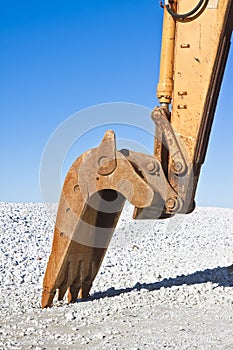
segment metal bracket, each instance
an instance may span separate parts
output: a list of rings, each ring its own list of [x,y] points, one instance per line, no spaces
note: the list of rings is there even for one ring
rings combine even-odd
[[[178,142],[174,132],[169,121],[165,111],[164,108],[158,107],[156,107],[153,111],[151,116],[157,127],[157,128],[161,129],[166,141],[169,153],[172,159],[172,165],[171,170],[177,175],[182,176],[186,174],[187,170],[187,165],[181,149]]]
[[[183,204],[182,200],[178,195],[173,189],[169,183],[163,171],[162,166],[158,160],[153,156],[147,155],[142,153],[136,152],[129,150],[121,150],[120,152],[130,161],[137,171],[141,172],[143,178],[153,190],[155,192],[159,193],[159,194],[163,200],[164,204],[161,209],[162,212],[164,206],[165,206],[167,214],[173,214],[181,210]]]
[[[111,174],[115,169],[117,165],[116,156],[116,144],[115,135],[113,131],[112,130],[108,130],[105,134],[103,139],[97,149],[97,153],[98,165],[100,166],[98,170],[98,174],[103,176]]]
[[[176,193],[169,183],[164,173],[161,163],[153,156],[148,155],[124,149],[120,151],[127,159],[131,163],[135,169],[141,176],[148,185],[153,189],[154,193],[154,197],[153,201],[149,207],[142,208],[135,207],[134,216],[133,214],[134,219],[156,219],[170,216],[182,210],[183,205],[183,201],[180,196]]]

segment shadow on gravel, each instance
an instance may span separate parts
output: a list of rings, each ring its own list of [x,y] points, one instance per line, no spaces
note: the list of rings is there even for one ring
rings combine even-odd
[[[93,300],[108,297],[114,297],[120,295],[124,293],[129,293],[135,290],[145,289],[149,291],[159,290],[161,287],[168,288],[174,286],[180,286],[185,284],[188,285],[200,284],[202,283],[211,282],[218,285],[218,286],[229,287],[233,286],[233,274],[229,273],[228,267],[217,267],[217,268],[202,270],[204,271],[198,271],[192,274],[188,275],[182,275],[175,278],[164,279],[153,283],[138,283],[133,287],[124,288],[120,289],[116,289],[113,287],[103,292],[98,292],[91,295],[90,299]]]

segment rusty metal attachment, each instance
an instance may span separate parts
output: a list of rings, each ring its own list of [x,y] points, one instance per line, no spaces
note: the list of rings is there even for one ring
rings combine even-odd
[[[68,302],[74,301],[78,298],[87,298],[94,279],[98,271],[126,199],[139,208],[149,206],[153,199],[153,191],[150,187],[135,170],[132,165],[121,152],[115,150],[115,134],[111,131],[107,131],[99,147],[86,152],[74,162],[66,177],[61,196],[56,220],[52,250],[47,267],[43,283],[42,304],[43,308],[51,305],[57,289],[58,291],[58,300],[62,299],[68,289]]]
[[[52,303],[57,290],[58,292],[58,300],[62,299],[68,289],[68,301],[72,302],[79,298],[87,298],[94,279],[98,271],[117,223],[126,199],[135,206],[134,218],[140,218],[139,211],[148,208],[149,212],[153,211],[153,201],[159,202],[156,197],[160,196],[161,200],[160,206],[158,206],[159,214],[155,211],[151,217],[159,217],[165,208],[166,213],[171,215],[182,209],[182,200],[169,184],[165,176],[161,165],[155,157],[127,150],[117,151],[115,143],[115,133],[109,129],[105,134],[99,147],[86,152],[74,162],[67,175],[64,184],[60,200],[55,227],[52,249],[44,278],[42,298],[42,307],[49,307]]]
[[[173,162],[172,163],[172,170],[178,175],[183,175],[187,170],[187,166],[180,146],[178,142],[173,129],[168,119],[169,118],[166,114],[166,110],[163,108],[156,107],[152,113],[152,119],[155,123],[157,127],[157,128],[162,129],[163,134],[165,138],[167,147],[168,149]]]

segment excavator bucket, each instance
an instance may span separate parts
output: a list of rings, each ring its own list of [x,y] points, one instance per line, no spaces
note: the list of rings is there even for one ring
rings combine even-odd
[[[122,210],[126,199],[138,208],[147,207],[152,203],[154,192],[135,169],[129,160],[120,152],[116,150],[114,133],[110,130],[106,132],[99,147],[86,152],[77,159],[71,167],[66,177],[61,196],[55,225],[53,243],[43,283],[42,308],[51,306],[55,295],[58,290],[58,300],[62,300],[68,290],[68,302],[74,302],[78,298],[87,298],[93,282],[103,259]]]
[[[138,219],[155,219],[168,217],[183,209],[184,200],[174,190],[170,185],[165,175],[160,162],[153,156],[128,150],[116,151],[115,136],[113,131],[109,130],[105,134],[103,139],[99,146],[84,153],[72,165],[66,177],[61,196],[55,225],[53,243],[43,283],[42,308],[49,307],[52,303],[57,290],[58,292],[58,300],[62,300],[68,289],[68,301],[73,302],[78,298],[84,299],[88,297],[93,281],[99,269],[116,226],[126,199],[135,207],[133,218]],[[174,164],[180,164],[179,169],[175,170],[178,175],[187,172],[187,167],[172,129],[165,122],[166,128],[165,137],[169,140],[171,155],[174,159]],[[160,128],[167,119],[162,109],[156,108],[152,114],[152,118]],[[181,188],[185,188],[184,181]]]

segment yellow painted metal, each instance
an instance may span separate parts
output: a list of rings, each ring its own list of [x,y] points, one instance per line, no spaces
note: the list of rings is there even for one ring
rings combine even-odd
[[[173,69],[174,53],[175,31],[175,22],[174,20],[164,8],[163,29],[161,49],[160,70],[160,77],[159,82],[157,88],[157,97],[160,103],[170,104],[171,103],[173,87]]]
[[[195,189],[200,171],[201,165],[204,161],[210,132],[222,78],[229,49],[232,26],[232,0],[217,0],[213,1],[209,1],[201,14],[190,21],[177,21],[176,26],[174,58],[174,82],[172,106],[171,120],[171,124],[180,142],[181,147],[185,150],[190,163],[193,164],[194,180],[193,197],[195,193]],[[184,13],[196,6],[196,0],[179,0],[177,7],[178,13]]]
[[[180,136],[184,142],[188,151],[191,160],[194,161],[196,145],[199,136],[202,118],[203,116],[209,88],[211,88],[211,82],[218,51],[221,39],[221,35],[224,29],[224,25],[227,8],[229,4],[229,0],[219,0],[214,8],[206,8],[204,12],[197,18],[193,21],[185,23],[181,22],[177,22],[176,29],[176,39],[174,65],[174,89],[171,122],[175,130]],[[188,6],[186,0],[180,0],[178,6],[179,12],[184,12],[195,6],[196,0],[192,0],[188,1]]]

